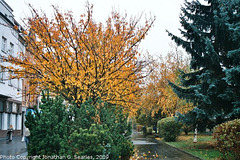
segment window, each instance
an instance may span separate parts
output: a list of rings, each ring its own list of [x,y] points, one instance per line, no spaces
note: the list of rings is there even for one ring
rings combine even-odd
[[[9,102],[9,109],[8,107],[10,114],[12,112],[13,104],[12,102]]]
[[[19,104],[17,104],[17,111],[20,115],[22,112],[22,106]]]
[[[0,112],[3,112],[4,110],[4,105],[3,101],[0,101]]]
[[[7,39],[6,38],[2,36],[2,49],[1,47],[2,51],[6,52],[7,44]]]
[[[4,68],[0,67],[0,82],[3,82],[4,80]]]
[[[0,113],[0,130],[4,129],[3,128],[3,125],[2,127],[3,124],[2,125],[3,122],[2,118],[3,120],[3,113]]]
[[[17,113],[17,104],[15,103],[13,103],[12,107],[12,111],[13,113]]]
[[[9,128],[11,123],[11,114],[7,114],[7,128]]]
[[[12,108],[13,104],[12,102],[8,102],[7,109],[6,107],[6,112],[11,113],[12,112]]]
[[[16,115],[15,122],[15,130],[17,130],[18,124],[18,115],[16,113],[15,117]]]
[[[14,45],[15,44],[11,43],[10,44],[9,54],[12,56],[14,56]]]

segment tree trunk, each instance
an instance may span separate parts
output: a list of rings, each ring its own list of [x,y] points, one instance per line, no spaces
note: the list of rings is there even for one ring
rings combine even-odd
[[[195,129],[193,142],[196,143],[197,143],[197,129],[198,125],[196,125]]]

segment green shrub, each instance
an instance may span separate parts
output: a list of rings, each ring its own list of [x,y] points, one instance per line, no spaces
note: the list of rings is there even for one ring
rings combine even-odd
[[[151,135],[153,130],[152,127],[147,127],[147,134],[150,135]]]
[[[216,149],[217,147],[222,154],[223,154],[224,158],[231,156],[235,157],[236,159],[240,159],[240,119],[234,119],[236,120],[226,122],[219,125],[214,128],[214,132],[213,135],[217,142],[216,143]]]
[[[41,111],[37,110],[35,115],[28,114],[26,118],[26,125],[29,129],[31,133],[31,142],[28,148],[28,156],[39,155],[53,156],[55,155],[68,157],[71,156],[71,159],[77,158],[73,156],[79,156],[78,158],[88,155],[94,158],[100,158],[95,155],[102,155],[109,159],[127,159],[133,154],[133,145],[128,138],[131,133],[131,124],[127,123],[128,115],[123,113],[122,109],[108,104],[101,101],[94,103],[90,100],[86,101],[80,108],[73,106],[67,106],[63,105],[63,99],[57,97],[54,99],[43,96],[42,103],[39,107]]]
[[[51,99],[48,97],[43,96],[42,103],[40,106],[41,111],[36,111],[35,115],[33,115],[29,113],[27,113],[25,125],[29,128],[31,135],[31,142],[28,146],[28,154],[31,155],[56,155],[64,150],[67,150],[68,142],[68,136],[66,136],[70,134],[70,120],[68,117],[69,114],[62,102],[64,101],[61,98],[57,97],[55,99]]]
[[[160,138],[164,137],[163,136],[161,132],[160,131],[160,121],[161,121],[160,119],[157,123],[158,133]]]
[[[174,117],[169,117],[161,119],[158,123],[159,132],[159,136],[164,138],[165,141],[176,141],[177,136],[180,134],[181,124],[179,122],[175,121]]]

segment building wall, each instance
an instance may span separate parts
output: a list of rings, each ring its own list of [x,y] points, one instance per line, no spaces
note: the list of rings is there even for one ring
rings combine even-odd
[[[3,0],[0,0],[0,9],[1,13],[4,13],[2,14],[7,15],[8,19],[9,19],[13,22],[14,21],[13,17],[14,19],[13,15],[14,17],[13,12],[12,8]]]
[[[26,107],[22,106],[22,79],[9,79],[10,75],[8,71],[0,68],[0,137],[5,137],[10,124],[14,129],[14,135],[21,135],[23,128],[23,120],[25,115]],[[9,66],[10,64],[1,60],[1,56],[7,56],[11,55],[13,56],[17,56],[19,52],[25,52],[25,50],[22,37],[20,36],[19,32],[12,28],[16,25],[20,28],[22,27],[14,20],[13,10],[4,0],[0,0],[0,65]]]

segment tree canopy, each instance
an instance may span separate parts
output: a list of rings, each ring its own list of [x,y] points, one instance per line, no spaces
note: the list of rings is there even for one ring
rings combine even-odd
[[[171,85],[178,96],[186,99],[194,103],[197,107],[190,113],[192,122],[202,117],[210,119],[216,119],[219,124],[227,118],[234,118],[240,115],[239,109],[240,91],[239,93],[240,81],[239,57],[240,53],[240,0],[229,0],[225,1],[219,0],[208,0],[206,4],[196,0],[190,2],[185,0],[185,6],[182,7],[182,11],[180,16],[180,20],[182,27],[180,30],[183,37],[178,37],[168,31],[169,34],[176,43],[184,48],[191,57],[191,64],[190,62],[191,70],[188,72],[183,72],[181,75],[181,84],[177,85],[171,82]]]
[[[192,104],[188,103],[184,100],[179,98],[176,93],[174,93],[172,89],[168,84],[169,80],[176,83],[179,83],[178,75],[180,74],[179,70],[185,70],[185,71],[189,70],[188,62],[188,58],[183,55],[183,52],[177,48],[177,46],[172,45],[172,50],[168,52],[166,56],[159,57],[149,66],[149,70],[153,69],[150,75],[143,81],[145,85],[141,88],[142,96],[141,94],[140,104],[147,112],[151,112],[155,113],[161,110],[162,114],[169,116],[174,116],[176,112],[185,113],[192,109]]]
[[[57,7],[53,6],[54,12],[54,17],[50,20],[45,14],[41,14],[31,6],[33,16],[26,21],[26,31],[24,31],[26,48],[26,54],[21,53],[19,57],[7,57],[4,59],[20,68],[8,68],[19,77],[27,78],[31,86],[30,93],[38,92],[44,89],[49,89],[52,93],[59,94],[64,97],[66,101],[73,102],[79,106],[82,102],[89,98],[94,101],[99,97],[106,102],[119,105],[128,106],[136,100],[137,92],[139,89],[139,82],[144,77],[143,68],[149,64],[144,60],[140,60],[139,44],[145,37],[152,26],[154,21],[152,17],[145,21],[144,25],[139,25],[141,17],[135,18],[128,18],[127,15],[122,16],[117,12],[113,11],[104,24],[96,22],[93,18],[93,7],[87,4],[86,13],[80,15],[80,20],[76,21],[71,12],[62,13]]]

